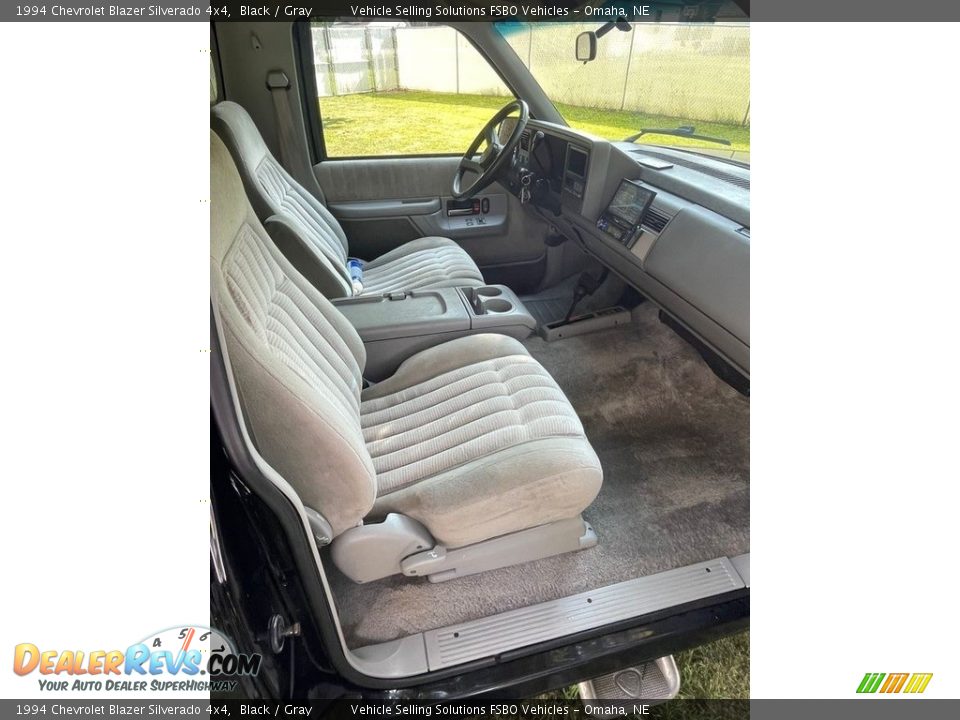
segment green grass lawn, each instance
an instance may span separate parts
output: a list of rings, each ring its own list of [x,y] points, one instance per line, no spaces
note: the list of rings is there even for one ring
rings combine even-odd
[[[745,632],[677,654],[676,658],[681,674],[681,689],[679,697],[689,699],[749,699],[749,633]]]
[[[495,112],[509,100],[505,97],[406,91],[392,91],[319,98],[327,154],[332,157],[344,156],[463,153],[479,131]],[[750,126],[730,125],[624,111],[595,109],[557,104],[558,110],[574,128],[612,140],[619,140],[646,127],[675,127],[681,125],[694,125],[699,133],[727,138],[732,142],[731,149],[750,152]],[[667,136],[650,136],[649,142],[666,145],[695,146],[724,150],[724,146]]]

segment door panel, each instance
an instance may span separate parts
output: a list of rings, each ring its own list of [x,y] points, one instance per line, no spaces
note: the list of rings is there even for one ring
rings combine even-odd
[[[454,171],[460,159],[453,157],[394,157],[342,160],[328,159],[315,166],[315,172],[328,202],[375,200],[437,196],[449,193]]]
[[[351,243],[351,254],[369,260],[408,239],[430,236],[446,237],[461,243],[470,238],[477,238],[489,249],[491,240],[509,233],[508,216],[509,201],[506,192],[483,192],[470,201],[457,204],[452,198],[374,200],[328,203],[328,207],[348,233]],[[370,247],[364,237],[370,234],[370,226],[376,226],[383,237],[377,239],[376,247]],[[502,260],[493,256],[491,264],[499,264]],[[412,227],[416,234],[411,238],[406,235]],[[483,209],[478,215],[476,208]],[[356,234],[351,236],[348,228]]]
[[[415,157],[411,158],[379,158],[344,160],[326,160],[314,168],[329,208],[342,224],[350,242],[351,253],[367,260],[416,237],[435,235],[451,238],[463,247],[478,264],[488,282],[504,282],[522,293],[539,285],[545,266],[545,247],[546,225],[520,205],[519,201],[496,183],[477,197],[489,211],[481,215],[460,214],[451,206],[450,188],[459,157]]]

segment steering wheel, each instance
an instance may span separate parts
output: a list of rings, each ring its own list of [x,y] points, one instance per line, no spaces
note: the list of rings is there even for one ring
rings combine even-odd
[[[492,183],[501,169],[511,156],[518,143],[529,119],[529,111],[526,101],[517,98],[503,107],[486,124],[471,144],[460,160],[452,183],[452,195],[456,200],[469,199]],[[510,115],[515,112],[519,112],[519,117],[507,141],[501,146],[499,139],[499,125]],[[464,174],[469,171],[478,175],[469,185],[463,186]],[[477,162],[474,158],[485,141],[487,146]]]

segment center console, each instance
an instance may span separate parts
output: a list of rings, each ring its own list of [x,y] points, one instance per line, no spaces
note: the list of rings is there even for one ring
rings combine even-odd
[[[505,334],[522,341],[536,329],[536,321],[513,292],[504,286],[490,285],[477,288],[443,288],[432,290],[416,290],[338,299],[332,301],[354,327],[363,341],[367,352],[367,362],[364,375],[368,380],[379,381],[393,374],[401,363],[415,353],[449,340],[468,335],[486,332]]]

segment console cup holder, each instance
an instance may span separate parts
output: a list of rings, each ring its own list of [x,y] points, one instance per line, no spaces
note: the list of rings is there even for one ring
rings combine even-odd
[[[506,299],[498,298],[494,298],[489,300],[485,300],[482,304],[485,312],[490,313],[502,313],[509,312],[514,308],[513,303]]]
[[[509,292],[499,287],[493,286],[482,286],[480,287],[462,287],[460,291],[472,310],[475,316],[504,314],[516,311],[516,305]]]

